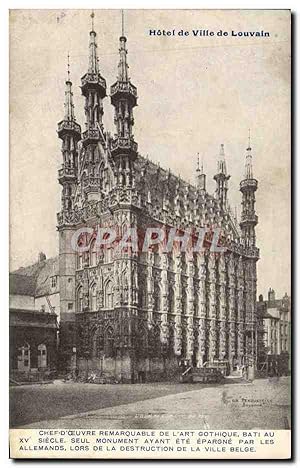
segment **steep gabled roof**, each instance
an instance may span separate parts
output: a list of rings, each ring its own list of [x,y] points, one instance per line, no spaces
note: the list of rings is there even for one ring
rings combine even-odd
[[[54,292],[51,288],[50,277],[54,276],[59,274],[59,263],[58,265],[59,256],[40,261],[32,265],[26,267],[22,267],[10,274],[10,294],[21,295],[38,296],[47,295]]]
[[[35,294],[35,281],[34,277],[30,276],[27,276],[15,273],[11,273],[9,279],[9,293],[12,295],[19,295],[34,296]]]

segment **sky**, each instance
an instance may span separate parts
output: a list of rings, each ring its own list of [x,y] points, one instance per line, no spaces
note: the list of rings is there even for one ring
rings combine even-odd
[[[196,174],[196,156],[198,151],[203,158],[208,190],[212,193],[216,187],[212,177],[216,172],[220,144],[224,143],[228,172],[231,176],[229,183],[229,203],[241,212],[241,195],[238,184],[243,177],[249,127],[253,152],[254,177],[258,180],[257,202],[256,206],[259,219],[257,230],[257,242],[261,257],[258,263],[258,293],[266,294],[270,286],[275,290],[278,298],[290,290],[290,20],[288,10],[127,10],[123,13],[127,38],[129,71],[131,80],[138,88],[138,107],[134,109],[135,124],[134,133],[141,154],[193,182]],[[62,162],[61,145],[56,132],[58,123],[63,117],[64,90],[67,73],[67,56],[69,51],[76,119],[84,129],[84,101],[80,91],[80,79],[87,70],[89,32],[91,25],[90,10],[12,10],[10,14],[10,270],[36,262],[39,251],[45,252],[48,258],[58,254],[58,237],[56,229],[56,214],[60,209],[60,187],[57,180],[57,172]],[[116,81],[118,58],[118,42],[121,31],[121,10],[95,10],[94,24],[97,36],[100,71],[109,86]],[[114,133],[113,110],[108,96],[104,101],[104,124],[106,129]],[[231,32],[263,31],[269,32],[269,37],[233,37]],[[176,36],[150,35],[149,30],[174,30]],[[214,32],[213,36],[193,36],[193,30],[206,30]],[[178,36],[180,30],[189,31],[189,35]],[[228,32],[227,36],[216,35],[220,30]]]

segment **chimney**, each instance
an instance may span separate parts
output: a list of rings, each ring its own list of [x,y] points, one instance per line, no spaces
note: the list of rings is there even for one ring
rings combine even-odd
[[[268,292],[268,302],[274,302],[275,300],[275,292],[274,290],[270,288]]]
[[[38,256],[38,263],[42,262],[46,260],[46,256],[44,252],[40,252]]]

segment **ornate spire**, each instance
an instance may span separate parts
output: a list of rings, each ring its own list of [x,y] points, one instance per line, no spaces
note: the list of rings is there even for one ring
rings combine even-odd
[[[121,36],[120,39],[120,46],[119,51],[120,55],[120,59],[118,67],[118,77],[119,81],[123,82],[127,82],[129,81],[128,74],[127,53],[126,46],[126,42],[127,40],[125,36]]]
[[[218,173],[221,174],[227,175],[226,163],[225,156],[224,144],[221,144],[220,147],[219,160],[218,158],[217,169]]]
[[[216,191],[216,197],[220,200],[221,208],[224,210],[227,206],[228,181],[231,175],[227,175],[227,170],[226,166],[225,155],[224,144],[221,143],[219,156],[217,166],[217,174],[213,177],[217,184]]]
[[[61,205],[63,211],[72,209],[73,205],[73,199],[74,187],[77,179],[78,159],[78,143],[81,138],[81,127],[76,121],[74,111],[72,87],[72,83],[70,79],[70,57],[68,52],[67,59],[67,73],[64,108],[65,107],[64,119],[58,123],[58,136],[62,141],[62,145],[61,149],[62,155],[62,165],[58,172],[58,179],[63,188],[62,192]]]
[[[76,123],[76,119],[75,117],[73,100],[72,83],[70,79],[70,57],[68,52],[67,59],[67,78],[65,82],[65,100],[64,105],[65,111],[63,120],[58,123],[58,134],[59,138],[64,139],[66,134],[73,135],[74,139],[78,141],[81,139],[81,129],[80,125]]]
[[[248,144],[246,157],[245,170],[245,179],[253,179],[253,170],[252,161],[251,144],[250,139],[251,141],[250,128],[248,131]]]
[[[89,67],[88,72],[91,73],[98,74],[99,70],[98,71],[98,66],[97,47],[96,38],[97,34],[94,30],[94,19],[95,15],[93,10],[91,14],[91,19],[92,21],[90,34],[89,51]]]
[[[132,138],[132,128],[134,123],[132,110],[137,104],[137,89],[130,81],[128,74],[127,53],[126,44],[127,40],[124,34],[124,13],[122,10],[122,34],[119,39],[120,43],[119,50],[120,58],[118,66],[118,75],[116,83],[111,86],[111,101],[115,109],[115,121],[118,136],[124,138]]]
[[[91,18],[91,31],[94,31],[94,20],[95,14],[93,9],[92,12],[90,16]]]
[[[118,72],[117,81],[111,87],[111,102],[115,109],[115,116],[114,120],[116,128],[115,138],[111,141],[111,153],[116,160],[116,164],[120,167],[120,180],[122,184],[130,185],[134,186],[134,166],[133,162],[137,155],[137,144],[134,140],[132,131],[134,123],[133,113],[133,109],[137,104],[137,89],[131,82],[128,75],[127,55],[126,44],[127,40],[124,34],[124,13],[122,10],[122,29],[119,41],[119,50],[120,58],[118,66]],[[123,175],[124,168],[128,168]]]
[[[122,9],[122,33],[119,40],[120,44],[119,49],[120,59],[118,67],[118,80],[122,82],[126,82],[129,81],[128,74],[127,53],[126,46],[126,42],[127,40],[124,34],[124,12]]]
[[[256,241],[255,227],[258,222],[258,218],[256,214],[255,207],[255,193],[257,189],[258,185],[257,180],[253,178],[252,157],[251,151],[250,132],[249,128],[248,140],[248,144],[246,157],[245,172],[245,179],[240,182],[240,190],[242,193],[242,207],[241,220],[240,224],[244,245],[247,247],[255,247]]]
[[[86,130],[83,134],[83,145],[86,146],[90,144],[94,144],[101,139],[99,127],[102,127],[103,105],[103,100],[106,95],[106,82],[100,73],[97,52],[96,33],[94,29],[94,11],[91,12],[91,19],[92,23],[91,26],[89,46],[89,64],[88,71],[81,79],[81,87],[82,93],[85,99]]]
[[[122,36],[126,35],[124,33],[124,11],[122,8],[121,12],[122,22]]]
[[[70,81],[70,56],[68,51],[67,60],[67,81]]]
[[[201,156],[201,163],[200,160],[200,156],[198,152],[197,154],[197,171],[196,169],[197,175],[197,188],[200,190],[206,190],[206,175],[204,174],[203,167],[203,156]]]
[[[197,154],[197,170],[196,170],[198,174],[199,175],[203,174],[203,156],[201,156],[201,163],[200,160],[200,156],[198,152]]]
[[[67,59],[67,75],[65,95],[65,104],[64,102],[65,110],[65,117],[64,117],[66,121],[76,121],[74,113],[73,95],[72,90],[72,83],[70,79],[70,57],[68,52]]]

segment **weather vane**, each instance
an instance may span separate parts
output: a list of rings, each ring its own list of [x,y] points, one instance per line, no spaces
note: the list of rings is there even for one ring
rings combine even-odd
[[[70,81],[70,56],[68,51],[67,60],[67,69],[68,81]]]
[[[94,29],[94,20],[95,14],[93,9],[92,12],[90,16],[92,21],[92,32]]]
[[[121,10],[122,16],[122,36],[124,36],[124,10],[123,9]]]

